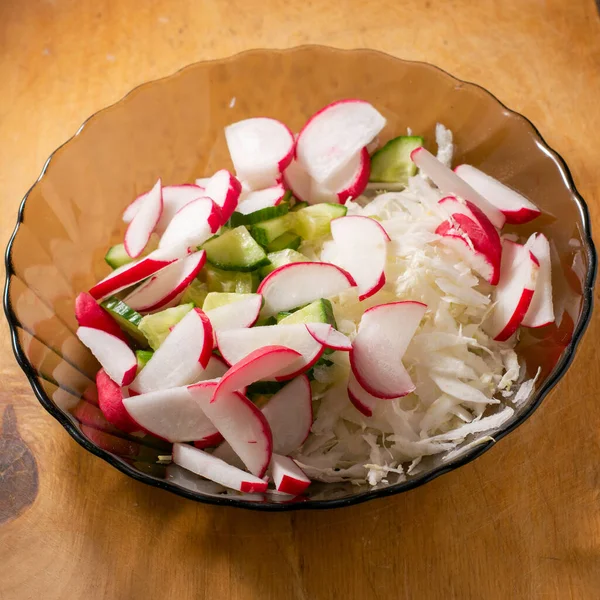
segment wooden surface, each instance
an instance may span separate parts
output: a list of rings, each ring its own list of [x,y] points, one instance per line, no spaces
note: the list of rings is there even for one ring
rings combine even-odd
[[[600,596],[600,488],[599,319],[597,315],[569,374],[530,420],[476,462],[413,492],[339,511],[262,514],[199,505],[134,482],[79,447],[39,405],[12,355],[5,323],[0,331],[0,419],[4,414],[4,432],[0,446],[0,600],[27,599],[267,599],[596,598]],[[248,48],[320,43],[346,48],[373,47],[404,58],[430,61],[462,78],[482,84],[512,108],[528,116],[567,162],[599,228],[600,200],[600,25],[594,0],[447,0],[284,1],[280,0],[1,0],[0,5],[0,243],[4,247],[13,228],[20,199],[37,176],[47,156],[93,112],[113,102],[141,82],[166,75],[191,62],[229,55]],[[9,497],[5,464],[8,455],[30,478]]]

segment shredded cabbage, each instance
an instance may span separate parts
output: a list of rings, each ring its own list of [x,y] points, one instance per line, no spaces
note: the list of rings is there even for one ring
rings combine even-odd
[[[414,300],[426,303],[429,308],[402,360],[416,386],[415,392],[397,400],[383,400],[377,404],[371,417],[364,416],[350,403],[346,390],[350,367],[347,353],[336,352],[329,357],[333,365],[316,367],[312,384],[315,416],[311,432],[303,447],[293,455],[310,478],[328,482],[347,481],[371,486],[400,481],[426,470],[422,462],[424,457],[445,453],[441,461],[452,460],[474,446],[491,439],[488,434],[513,417],[516,408],[529,397],[536,379],[516,385],[522,380],[521,366],[514,350],[516,341],[496,342],[483,331],[481,324],[492,306],[490,285],[479,277],[453,250],[438,243],[437,226],[450,216],[437,203],[444,195],[421,175],[417,174],[404,190],[385,192],[347,202],[348,214],[370,216],[381,222],[391,239],[385,271],[386,284],[378,293],[360,303],[355,287],[331,299],[338,328],[351,339],[355,337],[362,314],[371,306],[398,300]],[[331,237],[303,242],[300,251],[311,259],[339,263]],[[439,159],[447,165],[451,164],[453,150],[452,133],[439,123],[436,129]]]

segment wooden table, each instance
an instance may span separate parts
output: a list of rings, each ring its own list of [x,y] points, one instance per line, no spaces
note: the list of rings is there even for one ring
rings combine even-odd
[[[568,375],[529,421],[477,461],[410,493],[338,511],[264,514],[199,505],[132,481],[79,447],[39,405],[13,357],[5,323],[0,334],[0,415],[4,414],[5,438],[17,429],[34,456],[40,479],[22,487],[19,498],[9,498],[0,470],[0,600],[57,599],[268,599],[600,598],[600,371],[597,364],[600,317],[596,317]],[[600,197],[600,24],[594,0],[456,0],[441,2],[426,0],[350,0],[293,2],[280,0],[3,0],[0,4],[0,245],[5,246],[14,224],[19,202],[52,150],[72,134],[89,114],[115,101],[139,83],[163,76],[193,61],[226,56],[248,48],[321,43],[345,48],[372,47],[401,57],[432,62],[458,76],[481,84],[535,123],[550,144],[567,160],[579,189],[589,203],[597,228]],[[15,515],[12,505],[32,503]]]

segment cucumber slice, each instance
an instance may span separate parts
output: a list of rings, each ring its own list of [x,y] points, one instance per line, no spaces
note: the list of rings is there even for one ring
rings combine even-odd
[[[139,373],[145,366],[152,356],[154,352],[151,350],[136,350],[137,366],[137,373]]]
[[[278,324],[284,325],[314,323],[327,323],[337,328],[332,306],[330,301],[326,299],[319,299],[296,311],[290,314],[286,313],[279,313],[277,316]]]
[[[206,297],[202,309],[206,311],[221,307],[222,306],[240,301],[250,296],[254,296],[253,294],[237,293],[232,293],[210,292]]]
[[[257,242],[263,246],[266,246],[293,227],[294,223],[293,215],[289,213],[280,217],[262,222],[252,226],[250,230],[253,237]]]
[[[157,350],[169,333],[171,328],[179,322],[188,312],[194,308],[194,304],[190,303],[166,309],[162,311],[149,315],[144,316],[139,323],[139,329],[147,339],[150,346],[153,350]]]
[[[110,247],[104,258],[106,263],[112,268],[115,269],[120,267],[133,261],[133,260],[127,253],[123,243]],[[146,247],[141,255],[141,257],[145,256],[151,252],[158,248],[159,237],[153,233],[150,238]]]
[[[267,207],[247,214],[243,214],[238,212],[234,212],[230,220],[231,226],[236,227],[242,225],[251,225],[283,216],[287,214],[289,210],[289,202],[283,201],[276,206]]]
[[[206,282],[208,292],[246,293],[252,293],[258,288],[258,276],[254,273],[244,272],[224,271],[210,265],[205,265],[202,270],[201,274]]]
[[[335,218],[345,216],[347,212],[347,208],[343,205],[331,203],[322,203],[306,207],[294,213],[295,219],[294,228],[294,232],[305,240],[312,240],[330,234],[330,222]]]
[[[130,336],[136,343],[146,348],[148,344],[146,339],[139,329],[139,325],[142,319],[142,315],[130,307],[121,300],[113,296],[101,303],[101,306],[109,312],[124,332]]]
[[[271,395],[276,393],[282,389],[287,382],[268,381],[258,381],[247,386],[246,395]]]
[[[285,249],[275,252],[269,253],[267,256],[270,262],[270,264],[262,268],[260,272],[261,276],[265,276],[277,268],[286,264],[297,262],[310,262],[306,256],[293,249]]]
[[[369,181],[374,182],[397,183],[408,184],[408,178],[415,175],[417,171],[417,167],[410,158],[410,154],[414,149],[423,145],[424,139],[418,136],[400,136],[391,140],[373,154],[371,158],[371,168]]]
[[[271,253],[286,249],[297,250],[300,246],[302,242],[302,238],[298,235],[291,232],[286,232],[281,235],[274,240],[266,246],[267,252]]]
[[[244,271],[252,271],[269,263],[265,252],[253,238],[244,225],[234,229],[227,231],[218,237],[207,242],[203,245],[208,261],[215,266],[223,270]]]
[[[197,307],[202,307],[205,299],[208,293],[208,285],[204,282],[203,282],[195,278],[185,291],[181,299],[180,304],[186,304],[193,303]]]
[[[270,316],[258,320],[255,324],[254,327],[258,327],[276,325],[277,321],[275,317],[274,316]]]
[[[296,212],[301,209],[308,207],[310,205],[306,202],[302,201],[296,201],[292,208],[291,207],[291,212]]]

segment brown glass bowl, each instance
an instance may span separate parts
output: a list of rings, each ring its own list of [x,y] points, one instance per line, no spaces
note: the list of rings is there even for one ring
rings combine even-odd
[[[508,109],[482,87],[460,81],[429,64],[407,62],[370,50],[343,51],[320,47],[304,47],[286,51],[259,50],[244,53],[231,58],[192,65],[165,79],[137,87],[121,101],[91,117],[72,138],[52,155],[21,205],[17,226],[8,246],[5,309],[11,329],[15,354],[41,403],[81,446],[135,479],[201,502],[268,510],[339,507],[412,489],[475,458],[489,448],[490,441],[475,447],[461,457],[445,462],[442,455],[423,461],[424,471],[404,482],[371,488],[345,484],[312,483],[305,499],[291,503],[259,495],[222,494],[215,486],[176,468],[157,465],[158,455],[170,453],[166,444],[121,433],[106,422],[97,407],[94,377],[99,365],[74,334],[77,326],[73,310],[75,297],[110,271],[102,259],[108,246],[121,241],[125,229],[120,217],[125,206],[162,176],[163,184],[188,182],[230,165],[223,132],[225,124],[261,114],[279,119],[297,131],[311,114],[333,100],[356,97],[372,102],[388,121],[382,141],[411,129],[425,138],[434,149],[434,126],[439,121],[454,131],[456,148],[455,163],[471,163],[523,193],[543,209],[543,216],[518,230],[520,235],[542,230],[553,243],[555,301],[559,325],[525,332],[518,347],[530,376],[541,368],[532,397],[493,435],[497,441],[525,420],[565,373],[590,318],[596,261],[587,207],[576,190],[564,161],[546,144],[530,121]]]

